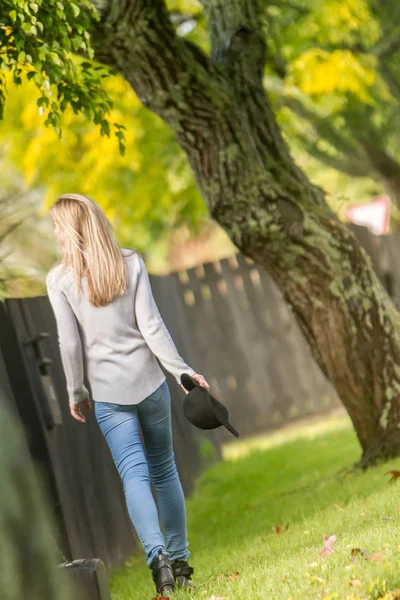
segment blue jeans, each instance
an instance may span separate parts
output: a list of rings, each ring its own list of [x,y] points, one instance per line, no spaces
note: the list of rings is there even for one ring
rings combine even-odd
[[[186,520],[186,511],[184,495],[175,462],[172,440],[171,411],[171,398],[167,381],[165,381],[150,395],[138,404],[126,405],[104,402],[94,402],[95,417],[108,444],[115,464],[121,476],[129,514],[145,552],[147,564],[149,568],[160,547],[173,560],[178,559],[187,560],[189,556]],[[150,476],[156,490],[159,514],[151,491]],[[141,442],[139,424],[142,429],[145,451]],[[164,534],[160,529],[160,523]]]

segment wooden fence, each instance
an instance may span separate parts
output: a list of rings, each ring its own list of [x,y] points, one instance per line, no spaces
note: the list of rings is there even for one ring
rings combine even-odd
[[[322,412],[338,404],[335,392],[314,362],[307,345],[289,309],[271,278],[262,268],[240,254],[209,263],[164,277],[151,277],[152,288],[161,313],[173,312],[175,319],[174,327],[179,333],[185,359],[196,370],[206,377],[216,397],[228,407],[232,423],[244,435],[275,428],[296,418]],[[231,433],[223,429],[221,433],[223,440],[232,439]]]
[[[57,546],[68,560],[91,557],[100,557],[109,568],[120,564],[137,550],[138,542],[128,514],[121,481],[106,443],[97,424],[94,413],[88,413],[85,425],[79,423],[70,416],[64,376],[57,341],[56,326],[48,297],[40,297],[9,300],[0,304],[0,396],[19,417],[24,429],[30,452],[50,498],[53,515],[58,526]],[[171,376],[167,374],[172,400],[174,444],[175,456],[185,494],[191,491],[195,478],[204,464],[220,456],[218,437],[214,432],[201,433],[187,423],[182,411],[184,393]]]

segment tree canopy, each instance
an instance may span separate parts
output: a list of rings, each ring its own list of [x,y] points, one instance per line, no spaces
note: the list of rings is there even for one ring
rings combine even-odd
[[[134,242],[142,248],[186,223],[195,233],[208,216],[186,159],[173,134],[164,123],[142,105],[126,82],[110,69],[94,61],[89,32],[90,23],[99,20],[99,13],[90,2],[27,2],[7,0],[0,9],[0,39],[7,52],[3,56],[1,109],[13,82],[20,86],[12,91],[12,102],[0,127],[0,140],[7,140],[7,153],[21,170],[26,187],[42,190],[45,206],[49,205],[59,193],[73,187],[96,198],[113,221],[122,244]],[[304,150],[320,161],[353,177],[372,177],[378,187],[383,175],[375,168],[371,169],[361,135],[366,135],[368,122],[375,146],[379,143],[393,165],[398,152],[396,131],[398,106],[372,52],[383,36],[383,21],[390,21],[390,12],[364,0],[315,0],[311,2],[297,1],[289,2],[273,1],[264,8],[264,27],[268,48],[264,82],[274,102],[279,122],[300,159]],[[170,1],[168,6],[177,33],[209,52],[210,38],[202,6],[194,0]],[[322,183],[334,188],[349,182],[328,175],[311,165],[309,171]]]

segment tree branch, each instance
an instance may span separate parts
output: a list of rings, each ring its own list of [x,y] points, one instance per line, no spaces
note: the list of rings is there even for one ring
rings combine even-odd
[[[165,4],[163,0],[93,0],[93,4],[101,11],[101,22],[94,27],[92,34],[92,41],[97,60],[113,67],[129,82],[138,97],[144,105],[160,116],[179,134],[182,120],[186,119],[199,126],[201,120],[203,129],[214,121],[216,108],[221,101],[222,91],[210,60],[198,46],[178,36],[175,31]],[[208,120],[196,113],[200,97],[202,101],[202,111],[206,110]]]
[[[398,79],[392,72],[389,66],[382,61],[378,61],[378,70],[383,79],[388,87],[389,90],[393,97],[400,101],[400,83]]]
[[[382,59],[391,56],[395,52],[400,49],[400,29],[398,29],[390,36],[385,36],[380,39],[375,45],[372,49],[371,52],[380,59]]]
[[[254,80],[255,85],[261,85],[265,62],[265,44],[262,21],[262,2],[258,0],[199,0],[204,8],[210,31],[213,61],[226,67],[234,78],[245,75],[247,81]]]
[[[283,96],[282,101],[285,106],[312,125],[317,134],[321,137],[325,139],[330,143],[339,151],[353,159],[359,152],[358,144],[348,139],[338,130],[333,126],[331,119],[322,117],[306,107],[301,101],[295,98]],[[358,156],[359,160],[362,161],[364,157]]]
[[[305,149],[309,154],[319,161],[328,166],[353,177],[366,177],[368,176],[374,178],[373,174],[369,173],[366,164],[355,160],[350,160],[348,156],[333,156],[317,147],[317,145],[302,135],[297,135],[298,138]]]
[[[370,162],[380,175],[386,179],[400,178],[400,164],[383,149],[377,145],[377,139],[371,136],[370,140],[366,135],[361,135],[360,139]]]

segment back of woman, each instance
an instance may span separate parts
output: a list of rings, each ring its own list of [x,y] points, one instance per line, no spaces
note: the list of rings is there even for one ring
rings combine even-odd
[[[89,391],[84,384],[84,354],[96,419],[107,442],[123,483],[129,514],[140,539],[158,592],[165,594],[177,587],[190,586],[192,570],[187,561],[189,556],[184,497],[174,458],[171,419],[171,398],[165,375],[157,360],[180,382],[181,375],[188,372],[201,386],[210,389],[204,377],[188,366],[180,355],[163,321],[153,296],[147,270],[143,258],[137,251],[119,248],[106,215],[92,199],[78,194],[66,194],[59,197],[50,211],[61,255],[60,261],[48,274],[46,280],[48,294],[57,323],[58,339],[65,376],[71,415],[84,424],[86,420],[80,409],[92,410]],[[155,485],[159,507],[159,515],[151,492],[150,477]],[[142,430],[145,450],[142,445],[140,431]]]

